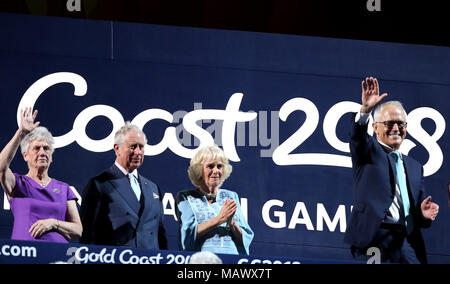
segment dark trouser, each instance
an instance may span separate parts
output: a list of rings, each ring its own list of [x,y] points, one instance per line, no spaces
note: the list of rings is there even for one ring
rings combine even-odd
[[[357,260],[366,262],[370,259],[371,263],[375,259],[380,259],[381,263],[394,263],[415,264],[419,264],[416,254],[406,238],[406,230],[405,226],[394,224],[385,224],[383,223],[378,230],[372,243],[366,248],[360,248],[352,247],[351,250],[353,257]],[[376,253],[379,253],[379,257],[377,258]]]

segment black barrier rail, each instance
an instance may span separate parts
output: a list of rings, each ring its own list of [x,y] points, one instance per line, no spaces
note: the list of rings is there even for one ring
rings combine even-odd
[[[0,239],[0,264],[51,264],[58,263],[81,264],[188,264],[191,256],[194,252],[141,249],[126,247],[87,245],[75,243],[64,244],[43,242],[20,241],[5,239]],[[323,264],[354,263],[356,262],[343,261],[330,259],[292,258],[277,256],[243,256],[237,255],[217,254],[224,264]]]

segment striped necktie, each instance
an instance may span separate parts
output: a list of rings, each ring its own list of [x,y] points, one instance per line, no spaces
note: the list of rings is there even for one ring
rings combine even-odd
[[[407,187],[406,178],[404,170],[403,164],[400,153],[397,151],[393,151],[392,150],[391,155],[394,159],[396,163],[396,166],[397,178],[396,182],[400,190],[403,206],[405,218],[405,223],[407,226],[407,224],[406,220],[409,214],[410,206],[409,197]]]

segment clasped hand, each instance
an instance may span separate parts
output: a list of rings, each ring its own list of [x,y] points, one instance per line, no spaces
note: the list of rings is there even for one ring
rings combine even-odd
[[[44,220],[39,220],[34,223],[30,228],[29,231],[33,237],[35,239],[39,238],[44,234],[48,232],[53,230],[56,226],[57,222],[55,219],[42,219]]]
[[[233,220],[233,217],[237,209],[237,205],[235,201],[231,199],[227,199],[221,209],[218,215],[221,224],[227,222],[231,224]]]

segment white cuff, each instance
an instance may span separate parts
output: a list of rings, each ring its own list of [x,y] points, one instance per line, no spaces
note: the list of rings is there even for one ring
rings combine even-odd
[[[367,125],[369,121],[370,115],[370,113],[364,113],[358,112],[356,116],[355,117],[355,122],[361,125]]]

